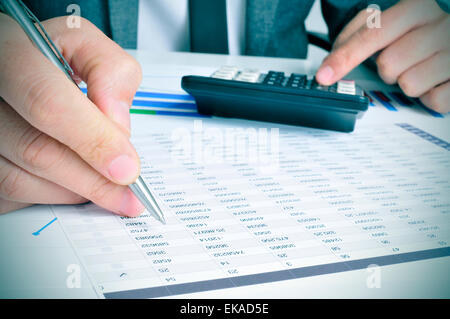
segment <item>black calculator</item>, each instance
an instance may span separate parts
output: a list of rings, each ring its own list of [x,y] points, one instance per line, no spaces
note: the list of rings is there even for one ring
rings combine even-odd
[[[181,86],[186,91],[195,99],[199,114],[246,119],[304,126],[346,132],[354,131],[355,121],[368,109],[369,99],[364,95],[364,91],[351,80],[342,80],[331,86],[322,86],[315,81],[314,77],[310,77],[304,74],[294,74],[287,75],[283,72],[271,71],[262,74],[258,70],[248,69],[240,70],[236,67],[230,66],[223,66],[209,77],[189,75],[183,76]]]

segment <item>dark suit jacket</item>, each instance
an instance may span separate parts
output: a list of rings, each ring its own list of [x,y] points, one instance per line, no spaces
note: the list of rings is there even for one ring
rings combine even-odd
[[[247,0],[246,17],[246,42],[245,55],[302,58],[306,58],[308,44],[304,21],[309,12],[314,0]],[[124,48],[136,48],[137,40],[138,0],[23,0],[41,21],[50,18],[69,14],[66,10],[67,6],[72,3],[80,5],[82,17],[87,18],[106,34]],[[329,29],[329,35],[332,41],[349,20],[359,11],[374,3],[378,4],[383,10],[396,3],[398,0],[322,0],[322,10]]]

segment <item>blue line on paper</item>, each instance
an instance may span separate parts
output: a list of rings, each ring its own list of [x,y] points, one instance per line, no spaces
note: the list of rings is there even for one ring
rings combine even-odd
[[[156,92],[141,91],[137,91],[135,95],[135,97],[139,98],[140,97],[154,98],[165,99],[170,99],[184,101],[194,101],[194,99],[191,95],[185,94],[168,93]],[[87,88],[81,88],[82,93],[87,93]]]
[[[176,111],[172,112],[173,111],[168,111],[156,110],[156,114],[159,115],[168,115],[181,116],[194,117],[209,118],[210,116],[192,112],[180,112]]]
[[[449,151],[450,151],[450,143],[447,142],[430,134],[426,132],[407,123],[397,123],[396,125],[420,137],[432,143]]]
[[[185,94],[162,93],[158,92],[153,92],[137,91],[135,97],[142,97],[157,98],[172,99],[186,101],[194,101],[194,99],[192,96]]]
[[[389,94],[396,102],[402,106],[406,106],[408,107],[414,105],[414,103],[410,100],[403,94],[399,92],[397,92],[393,91],[395,92],[390,92]]]
[[[390,111],[397,111],[397,109],[388,101],[383,100],[383,98],[378,95],[377,91],[371,91],[372,95],[376,99],[385,107]]]
[[[37,231],[32,233],[32,235],[37,236],[39,235],[41,231],[48,227],[50,225],[57,220],[56,216],[55,218],[45,225],[40,229]]]
[[[176,102],[156,101],[140,100],[134,99],[132,103],[132,106],[139,106],[144,107],[142,106],[157,107],[173,108],[178,109],[191,109],[195,110],[197,108],[196,104],[190,103]]]
[[[419,105],[422,108],[427,112],[433,116],[434,117],[441,118],[445,117],[443,115],[429,108],[423,104],[420,100],[421,99],[415,98],[414,100],[418,106]]]

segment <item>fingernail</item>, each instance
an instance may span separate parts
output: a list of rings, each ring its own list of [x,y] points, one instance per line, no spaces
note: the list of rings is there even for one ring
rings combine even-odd
[[[334,73],[333,69],[329,66],[327,64],[327,66],[320,68],[316,75],[316,78],[317,82],[324,84],[329,84],[332,82],[332,78],[334,74]]]
[[[134,217],[139,216],[145,209],[145,208],[131,191],[130,189],[127,189],[124,194],[119,210],[120,214],[125,215],[123,216]]]
[[[112,117],[113,121],[114,121],[123,127],[128,131],[130,131],[130,120],[129,105],[124,102],[121,101],[114,103],[112,107]]]
[[[114,159],[110,164],[108,168],[108,171],[113,180],[121,184],[129,184],[134,181],[138,174],[138,163],[127,155],[121,155]]]

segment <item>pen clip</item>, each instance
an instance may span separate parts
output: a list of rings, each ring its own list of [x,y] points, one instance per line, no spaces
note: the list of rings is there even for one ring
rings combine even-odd
[[[23,0],[16,0],[19,4],[24,10],[28,16],[33,22],[37,24],[38,28],[35,26],[36,28],[49,45],[63,65],[64,68],[68,73],[73,80],[74,73],[72,69],[69,64],[57,48],[55,44],[53,42],[43,26],[39,20],[28,8],[22,1]]]

